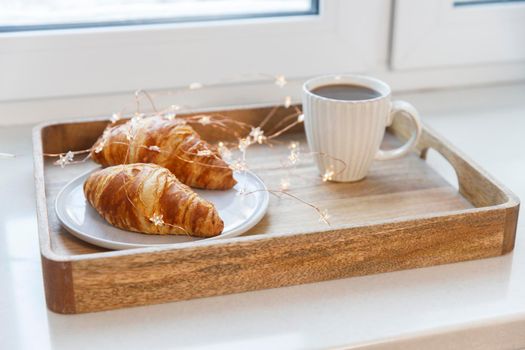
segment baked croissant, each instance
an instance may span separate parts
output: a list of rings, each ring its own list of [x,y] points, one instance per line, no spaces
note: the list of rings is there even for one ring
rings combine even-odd
[[[219,235],[223,231],[224,224],[213,204],[201,198],[187,186],[179,182],[175,176],[169,170],[154,164],[140,164],[134,164],[113,166],[102,169],[91,174],[84,184],[84,192],[87,199],[102,217],[112,225],[127,230],[151,234],[186,234],[198,237],[210,237]]]
[[[168,120],[162,117],[149,117],[141,119],[134,118],[126,123],[109,128],[97,141],[91,151],[91,156],[94,161],[104,166],[135,163],[152,163],[160,165],[170,170],[183,183],[189,186],[198,188],[223,190],[232,188],[236,183],[232,171],[224,160],[217,154],[216,149],[200,138],[199,134],[181,120],[177,119]]]

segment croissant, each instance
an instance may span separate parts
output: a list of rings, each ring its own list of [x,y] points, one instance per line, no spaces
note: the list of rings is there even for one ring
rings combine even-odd
[[[210,237],[219,235],[223,231],[224,224],[213,204],[201,198],[187,186],[179,182],[176,177],[168,170],[155,164],[128,164],[108,167],[92,173],[84,183],[84,192],[88,201],[106,221],[115,226],[127,230],[151,234],[186,234],[198,237]]]
[[[91,151],[91,156],[94,161],[104,166],[135,163],[152,163],[160,165],[170,170],[183,183],[189,186],[198,188],[226,190],[232,188],[236,183],[232,171],[227,164],[216,151],[216,149],[200,138],[199,134],[183,121],[178,119],[170,119],[157,116],[142,119],[134,118],[126,123],[109,128],[97,141]]]

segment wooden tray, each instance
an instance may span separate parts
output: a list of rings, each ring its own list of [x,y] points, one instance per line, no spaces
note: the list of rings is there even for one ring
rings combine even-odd
[[[375,162],[366,180],[349,184],[323,183],[319,178],[312,161],[304,161],[296,170],[290,193],[329,211],[331,218],[331,227],[321,222],[311,208],[295,200],[272,198],[266,217],[243,237],[197,243],[183,248],[145,248],[122,251],[108,251],[80,241],[65,231],[59,224],[54,211],[54,200],[59,190],[71,179],[94,165],[90,162],[61,169],[43,157],[43,152],[56,153],[89,148],[101,133],[107,122],[99,119],[45,124],[34,129],[35,176],[40,243],[47,305],[52,311],[71,314],[166,302],[305,283],[498,256],[510,252],[514,245],[519,203],[517,198],[435,133],[426,128],[415,152],[399,160]],[[265,180],[269,188],[278,188],[280,179],[286,174],[279,163],[288,153],[285,143],[269,152],[266,145],[249,148],[252,169]],[[440,153],[454,168],[458,176],[459,192],[435,172],[424,160],[430,147]],[[267,115],[269,108],[245,108],[220,112],[255,125]],[[389,130],[385,142],[393,146],[408,136],[406,121],[396,117],[396,122]],[[301,129],[284,136],[289,140],[305,140]],[[281,118],[288,113],[280,108],[273,120]]]

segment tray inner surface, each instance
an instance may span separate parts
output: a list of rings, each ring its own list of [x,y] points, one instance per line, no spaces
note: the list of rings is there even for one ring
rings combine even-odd
[[[306,142],[302,133],[295,133],[284,136],[279,143],[270,148],[266,146],[251,146],[248,152],[248,161],[252,170],[264,180],[268,188],[279,190],[281,178],[288,176],[290,183],[290,193],[322,209],[328,209],[331,227],[320,221],[316,212],[310,207],[297,200],[285,197],[271,196],[268,212],[264,219],[245,235],[259,234],[264,235],[331,230],[354,224],[362,224],[417,215],[432,214],[465,209],[474,207],[422,159],[415,153],[397,160],[375,162],[366,179],[356,183],[322,183],[311,157],[307,155]],[[66,183],[80,174],[97,165],[90,161],[84,163],[61,168],[52,164],[52,160],[47,159],[44,165],[44,172],[52,251],[59,255],[68,256],[101,252],[105,250],[77,239],[60,226],[54,211],[54,202],[57,194]],[[288,144],[291,140],[300,141],[303,154],[300,164],[293,170],[284,169],[281,164],[289,154]],[[383,148],[392,147],[399,144],[399,140],[391,134],[387,133]],[[93,140],[81,140],[76,149],[80,149]],[[72,147],[71,140],[65,140],[66,147]],[[54,140],[55,146],[61,142]]]

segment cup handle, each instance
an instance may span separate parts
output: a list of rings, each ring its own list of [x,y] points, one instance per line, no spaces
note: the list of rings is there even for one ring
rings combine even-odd
[[[394,101],[391,105],[391,109],[387,126],[391,125],[394,117],[399,113],[401,113],[410,118],[415,129],[415,131],[407,142],[398,148],[390,150],[379,150],[375,157],[376,160],[387,160],[399,158],[405,155],[417,144],[422,132],[422,127],[418,112],[410,103],[403,101]]]

